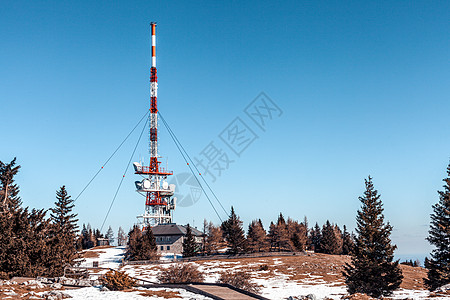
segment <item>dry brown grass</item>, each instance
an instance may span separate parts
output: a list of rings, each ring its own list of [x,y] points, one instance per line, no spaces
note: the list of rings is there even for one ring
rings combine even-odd
[[[427,276],[427,272],[425,268],[419,267],[413,267],[405,265],[400,265],[404,278],[400,287],[406,289],[425,290],[426,288],[424,284],[423,279]]]
[[[55,289],[48,287],[39,288],[34,286],[29,286],[14,284],[16,285],[8,285],[0,286],[0,299],[10,299],[14,300],[31,299],[37,299],[35,295],[29,295],[23,296],[26,294],[33,292],[37,293],[42,292],[55,290]],[[11,295],[7,293],[10,292],[12,291],[17,294],[15,295]],[[64,286],[62,288],[57,290],[64,290]]]
[[[305,282],[305,280],[322,280],[328,283],[339,283],[344,284],[344,279],[342,275],[343,267],[345,263],[350,262],[350,257],[341,255],[329,255],[312,253],[314,254],[291,256],[247,258],[218,260],[228,265],[223,266],[224,269],[231,268],[235,266],[232,262],[239,262],[239,271],[250,272],[258,272],[257,278],[270,278],[276,276],[276,272],[289,276],[289,279],[300,282]],[[260,272],[263,265],[267,265],[267,271]],[[199,264],[207,264],[207,262],[198,261]]]
[[[170,291],[162,290],[158,291],[146,290],[147,291],[139,290],[133,290],[139,292],[139,295],[147,297],[159,297],[167,299],[172,298],[183,298],[180,294],[179,292],[174,291]]]
[[[267,278],[275,276],[277,272],[287,275],[292,280],[304,283],[305,281],[316,280],[322,280],[327,283],[341,284],[345,285],[343,273],[345,264],[351,262],[350,256],[340,255],[331,255],[316,253],[310,253],[306,255],[293,256],[246,258],[227,260],[229,259],[219,260],[225,264],[224,269],[233,268],[235,264],[226,264],[228,263],[239,262],[239,271],[258,271],[257,278]],[[426,275],[426,269],[419,267],[415,267],[404,265],[400,265],[404,278],[400,288],[406,289],[425,290],[423,279]],[[262,265],[267,265],[267,271],[263,272],[259,272]],[[199,265],[207,264],[207,261],[198,261]]]
[[[370,300],[375,299],[377,298],[373,298],[365,294],[357,293],[352,295],[346,296],[342,299],[355,300]]]
[[[84,258],[97,258],[99,257],[99,253],[106,253],[103,251],[88,251],[90,250],[82,252],[81,256]]]
[[[98,246],[88,249],[91,250],[95,250],[104,249],[113,248],[116,246],[112,246],[106,245],[104,246]]]
[[[208,269],[220,267],[221,271],[226,271],[230,270],[234,272],[238,271],[250,273],[253,279],[264,279],[277,277],[281,274],[288,276],[289,280],[297,281],[298,283],[311,285],[324,283],[338,285],[345,285],[345,279],[342,274],[345,264],[351,262],[351,257],[342,255],[332,255],[313,253],[305,255],[270,257],[246,258],[196,261],[195,264],[201,265],[207,274],[213,274],[217,271],[208,271]],[[421,290],[426,290],[422,279],[426,276],[426,269],[419,267],[415,267],[404,265],[400,265],[404,278],[400,287],[404,289]],[[164,267],[157,265],[143,267],[134,270],[138,272],[156,272],[160,270],[164,270]],[[216,266],[219,261],[220,266]]]

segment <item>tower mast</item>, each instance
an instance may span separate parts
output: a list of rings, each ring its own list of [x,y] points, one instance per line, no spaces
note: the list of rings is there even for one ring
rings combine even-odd
[[[167,183],[167,177],[174,174],[173,172],[165,170],[159,166],[161,162],[158,159],[158,119],[157,96],[158,83],[157,81],[156,56],[156,22],[151,22],[151,54],[150,85],[150,123],[149,138],[150,166],[142,166],[138,163],[133,163],[135,172],[145,178],[141,181],[136,181],[135,184],[138,192],[146,196],[145,210],[143,215],[138,216],[142,221],[144,227],[167,223],[172,223],[172,212],[175,208],[175,203],[176,199],[172,197],[175,190],[175,185]]]

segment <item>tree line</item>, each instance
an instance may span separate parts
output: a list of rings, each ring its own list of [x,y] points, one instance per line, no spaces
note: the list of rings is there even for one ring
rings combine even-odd
[[[334,254],[349,254],[354,246],[354,235],[348,232],[346,225],[343,226],[343,230],[336,224],[330,223],[329,219],[321,226],[317,223],[312,228],[308,228],[308,222],[306,216],[302,222],[287,217],[287,221],[281,212],[276,222],[271,222],[267,232],[260,219],[254,220],[250,223],[246,233],[243,227],[243,223],[232,206],[229,218],[219,226],[216,226],[211,222],[204,221],[203,231],[204,237],[203,247],[198,246],[194,251],[194,255],[199,254],[213,254],[226,247],[228,248],[227,252],[231,254],[263,252],[290,252],[310,250],[317,253]]]
[[[64,185],[56,193],[56,201],[53,207],[48,210],[23,207],[19,192],[19,188],[14,179],[20,169],[15,158],[9,163],[0,162],[0,277],[6,279],[16,276],[34,277],[39,276],[62,276],[65,266],[74,264],[79,257],[75,241],[78,228],[76,214],[72,213],[74,205]]]
[[[99,239],[106,239],[111,246],[116,244],[116,239],[114,236],[114,231],[110,225],[106,233],[106,234],[101,233],[99,229],[93,229],[88,222],[87,226],[83,223],[81,233],[78,235],[76,245],[77,243],[77,249],[87,249],[99,246]],[[119,227],[117,239],[117,246],[125,246],[127,243],[127,237],[122,227]]]
[[[365,191],[359,199],[362,204],[356,215],[356,234],[349,233],[344,225],[342,229],[328,221],[320,227],[317,223],[310,229],[306,218],[303,222],[287,219],[280,213],[276,222],[272,222],[266,232],[260,219],[253,220],[249,225],[246,233],[243,228],[243,223],[235,212],[232,206],[230,216],[219,226],[204,221],[204,242],[201,249],[196,243],[189,225],[183,244],[183,256],[217,253],[219,249],[226,247],[229,253],[246,253],[272,251],[296,251],[311,250],[321,253],[351,255],[351,263],[346,265],[343,273],[349,293],[361,292],[377,297],[389,295],[400,286],[403,277],[398,261],[394,260],[395,245],[389,240],[393,227],[384,220],[384,210],[380,197],[370,176],[365,181]],[[54,207],[47,210],[23,207],[19,192],[19,188],[14,179],[20,168],[14,159],[8,163],[0,162],[0,278],[9,278],[16,276],[61,276],[66,266],[75,264],[80,257],[77,248],[90,247],[94,242],[92,237],[102,237],[101,231],[84,226],[79,236],[76,216],[73,212],[74,202],[68,194],[64,185],[57,190]],[[434,246],[431,256],[424,261],[427,272],[426,285],[431,291],[450,282],[450,201],[450,163],[442,191],[438,191],[439,201],[433,205],[428,241]],[[127,259],[157,259],[156,242],[150,227],[143,232],[135,225],[128,234]],[[124,243],[127,238],[120,227],[118,235],[119,243]],[[114,240],[112,229],[105,234],[109,239]]]
[[[365,181],[365,190],[363,196],[359,197],[361,208],[357,211],[356,222],[357,220],[356,234],[348,233],[345,225],[342,230],[336,225],[328,221],[321,227],[316,223],[314,227],[308,230],[307,220],[300,222],[291,219],[285,220],[284,216],[280,214],[276,223],[271,222],[267,233],[260,219],[251,222],[245,235],[242,222],[232,207],[230,217],[219,226],[205,222],[204,229],[205,234],[203,252],[207,254],[215,253],[225,245],[230,253],[240,253],[274,251],[302,251],[308,249],[321,253],[336,254],[351,254],[351,263],[346,265],[343,273],[349,293],[365,293],[375,297],[387,296],[400,287],[403,277],[398,260],[394,260],[394,252],[397,247],[391,242],[390,235],[393,229],[389,222],[384,221],[384,210],[380,195],[374,186],[370,175]],[[443,179],[444,183],[443,190],[438,192],[439,196],[439,202],[433,205],[428,241],[434,246],[430,259],[426,258],[425,265],[427,276],[424,281],[430,292],[450,282],[450,163],[447,168],[447,177]],[[405,264],[417,266],[418,262],[407,261]],[[201,249],[197,250],[188,254],[193,255]]]

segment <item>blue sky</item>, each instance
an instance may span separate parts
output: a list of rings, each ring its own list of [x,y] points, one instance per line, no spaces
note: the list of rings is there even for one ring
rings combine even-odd
[[[16,156],[23,169],[17,178],[25,206],[49,208],[55,200],[55,191],[63,184],[74,197],[78,194],[149,107],[150,21],[157,21],[157,52],[159,109],[191,156],[198,156],[210,142],[215,143],[235,161],[211,185],[227,209],[232,205],[247,225],[253,218],[261,218],[266,226],[280,214],[302,220],[306,214],[311,225],[329,220],[354,230],[356,210],[361,206],[358,200],[364,189],[364,178],[371,174],[384,202],[386,219],[395,227],[391,237],[398,246],[397,254],[425,254],[431,249],[426,241],[431,205],[438,200],[436,191],[441,188],[450,155],[449,123],[450,51],[450,3],[443,1],[380,1],[374,2],[342,1],[169,1],[3,1],[0,15],[0,109],[3,126],[0,148],[0,160],[8,161]],[[80,221],[100,227],[139,135],[139,128],[75,204]],[[135,175],[129,168],[106,224],[117,230],[118,226],[129,228],[144,210],[144,200],[134,190]],[[217,137],[237,116],[259,137],[238,157]],[[263,91],[284,113],[268,122],[263,132],[243,111]],[[196,204],[176,209],[175,221],[200,226],[203,219],[220,222],[203,196]],[[176,175],[189,171],[166,131],[161,128],[159,149]],[[145,135],[132,160],[149,159]]]

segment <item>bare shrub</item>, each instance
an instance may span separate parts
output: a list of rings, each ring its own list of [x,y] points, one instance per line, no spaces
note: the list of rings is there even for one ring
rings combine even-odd
[[[124,272],[110,270],[100,278],[101,283],[108,288],[108,289],[117,291],[120,290],[128,289],[133,287],[136,286],[136,281],[129,276]]]
[[[251,292],[255,293],[259,293],[260,289],[260,287],[255,283],[251,281],[251,277],[249,273],[241,271],[234,272],[230,271],[224,271],[226,272],[221,272],[220,275],[218,282],[228,284],[241,289]]]
[[[258,269],[260,271],[265,271],[269,270],[269,266],[266,264],[262,264],[264,265],[260,265]]]
[[[200,282],[204,282],[204,274],[198,270],[195,266],[188,264],[175,264],[162,271],[158,274],[157,279],[162,283],[181,283]]]

